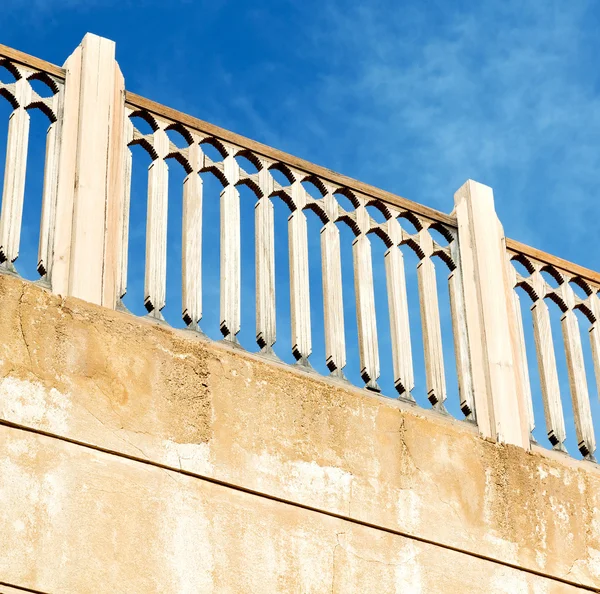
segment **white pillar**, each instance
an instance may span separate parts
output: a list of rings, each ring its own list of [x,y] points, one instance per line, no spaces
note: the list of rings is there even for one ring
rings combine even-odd
[[[115,42],[87,33],[80,45],[65,63],[66,74],[63,133],[59,167],[56,227],[51,284],[54,292],[77,297],[93,303],[114,308],[117,300],[117,280],[120,266],[125,184],[124,102],[125,98],[124,79],[115,60]]]
[[[455,194],[455,210],[458,224],[459,240],[459,249],[463,278],[468,339],[471,355],[476,416],[480,432],[483,436],[530,449],[530,443],[522,368],[523,362],[518,340],[518,328],[514,300],[512,296],[513,288],[509,281],[504,232],[495,211],[492,188],[469,179]]]

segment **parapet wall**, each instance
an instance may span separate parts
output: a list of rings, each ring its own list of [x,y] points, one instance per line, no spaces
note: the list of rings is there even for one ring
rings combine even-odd
[[[0,497],[0,591],[29,591],[49,593],[120,592],[487,592],[526,593],[600,591],[600,474],[597,465],[533,447],[531,451],[482,439],[475,425],[418,408],[262,358],[224,344],[206,341],[194,334],[69,298],[64,299],[13,277],[0,274],[0,439],[2,443]]]

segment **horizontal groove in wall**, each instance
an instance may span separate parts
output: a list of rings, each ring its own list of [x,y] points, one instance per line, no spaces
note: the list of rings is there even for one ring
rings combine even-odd
[[[112,450],[99,446],[21,425],[4,420],[0,420],[0,425],[58,440],[71,444],[161,469],[201,480],[212,484],[301,509],[401,537],[418,542],[451,551],[502,566],[591,592],[600,592],[600,589],[588,584],[574,581],[492,557],[422,537],[417,535],[361,520],[342,514],[314,507],[295,501],[251,489],[228,482],[150,460]],[[40,594],[47,594],[36,590],[23,590]]]

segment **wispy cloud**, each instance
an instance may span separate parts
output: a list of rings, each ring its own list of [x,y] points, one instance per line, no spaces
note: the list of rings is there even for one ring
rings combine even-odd
[[[238,99],[246,116],[253,113],[260,136],[266,131],[269,121],[292,122],[280,135],[294,148],[333,167],[445,211],[451,211],[453,192],[470,176],[495,188],[497,207],[509,234],[597,267],[600,263],[585,246],[591,246],[595,234],[588,221],[600,213],[593,198],[600,176],[600,108],[593,63],[593,16],[590,3],[528,2],[483,3],[473,10],[439,5],[437,14],[421,3],[398,8],[394,2],[368,3],[327,2],[315,15],[300,50],[319,67],[285,101],[274,106],[249,95]]]
[[[445,210],[450,210],[452,192],[469,176],[494,186],[499,210],[509,231],[550,248],[558,226],[567,237],[587,233],[591,195],[599,177],[600,103],[587,70],[591,63],[586,62],[588,5],[584,4],[535,2],[524,5],[509,2],[472,13],[446,14],[433,35],[426,28],[437,26],[417,11],[394,11],[391,3],[348,10],[347,6],[330,4],[329,14],[324,14],[313,37],[316,48],[326,43],[331,62],[330,72],[324,73],[316,100],[324,117],[334,119],[344,130],[343,143],[358,144],[356,173]],[[540,210],[549,226],[539,226]]]

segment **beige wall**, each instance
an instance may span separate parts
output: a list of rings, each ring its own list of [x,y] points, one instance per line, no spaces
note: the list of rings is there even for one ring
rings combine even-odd
[[[0,275],[0,547],[0,583],[45,592],[571,592],[600,587],[600,473],[595,465],[537,449],[530,453],[480,439],[474,426],[260,359],[224,345],[206,342],[191,334],[70,299],[64,300],[13,278]]]

